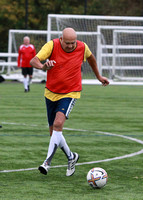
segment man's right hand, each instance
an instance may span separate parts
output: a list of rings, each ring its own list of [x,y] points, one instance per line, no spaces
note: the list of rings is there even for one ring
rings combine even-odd
[[[46,71],[52,69],[53,68],[55,63],[57,62],[53,60],[50,60],[46,62],[43,64],[42,70]]]

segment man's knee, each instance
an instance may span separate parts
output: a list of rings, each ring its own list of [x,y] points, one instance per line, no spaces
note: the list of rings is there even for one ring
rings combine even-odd
[[[59,120],[55,120],[53,126],[54,131],[56,129],[60,129],[61,130],[63,126],[63,122],[64,123],[62,120],[58,119]]]
[[[63,127],[65,120],[65,116],[62,112],[58,112],[56,115],[56,117],[54,121],[53,128],[55,130],[57,130],[61,131]]]

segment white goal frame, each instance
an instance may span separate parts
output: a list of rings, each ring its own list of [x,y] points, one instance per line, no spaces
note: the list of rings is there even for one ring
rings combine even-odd
[[[102,66],[102,69],[100,69],[100,73],[102,74],[102,70],[105,69],[110,69],[111,71],[111,73],[112,79],[116,78],[120,80],[131,81],[142,81],[142,78],[123,78],[115,75],[115,69],[118,69],[119,67],[120,66],[116,66],[116,54],[115,52],[117,47],[116,42],[116,38],[115,34],[118,32],[122,32],[127,31],[132,32],[137,32],[143,30],[143,27],[139,26],[98,26],[97,29],[99,34],[97,46],[97,56],[98,66]],[[108,44],[103,44],[101,40],[102,32],[104,30],[112,30],[113,32],[113,44],[107,45]],[[112,60],[112,64],[106,66],[102,64],[102,58],[104,58],[104,57],[113,59]],[[103,53],[103,49],[104,50],[110,49],[113,52],[109,54],[107,50],[106,53]],[[123,56],[128,56],[126,55],[128,54],[121,55]],[[123,69],[126,69],[126,66],[124,66]],[[140,56],[141,55],[136,55],[136,57]],[[131,70],[133,70],[132,66],[131,65]],[[127,48],[125,45],[123,48]],[[132,54],[128,55],[129,56],[132,56]],[[132,45],[131,48],[133,48]],[[136,69],[138,68],[133,68]],[[129,46],[128,48],[130,48]]]
[[[4,62],[0,62],[0,66],[2,66],[2,68],[1,72],[3,72],[5,67],[6,69],[7,67],[7,73],[8,77],[4,76],[9,79],[11,75],[12,78],[12,72],[14,73],[19,70],[15,70],[17,65],[17,62],[13,62],[12,59],[14,56],[17,60],[18,53],[17,52],[18,51],[17,47],[14,48],[15,49],[14,52],[15,52],[17,53],[13,53],[13,44],[14,43],[13,34],[27,34],[25,35],[34,34],[38,34],[36,35],[42,34],[46,35],[47,40],[44,42],[47,42],[48,41],[49,33],[46,29],[46,31],[30,30],[15,30],[11,29],[10,31],[9,29],[9,34],[8,49],[8,53],[0,53],[0,57],[6,57],[8,58],[8,62],[2,61]],[[41,78],[42,79],[40,76],[44,74],[44,80],[46,79],[45,72],[42,73],[41,71],[34,69],[33,80],[34,82],[35,78],[35,77],[39,78],[39,82]],[[88,35],[93,35],[97,37],[98,33],[96,32],[79,32],[81,31],[77,32],[77,35],[87,36]],[[54,36],[58,34],[58,37],[60,37],[62,33],[62,31],[51,31],[50,34],[54,35]],[[14,76],[13,74],[13,76],[15,80],[16,75]],[[19,72],[19,74],[19,78],[21,75]],[[22,78],[22,77],[20,78],[21,80]],[[15,46],[17,45],[14,45]]]
[[[40,30],[42,31],[36,30],[23,30],[11,29],[9,30],[8,45],[8,53],[0,53],[0,58],[7,58],[7,61],[1,60],[0,65],[1,69],[0,73],[4,73],[2,72],[6,71],[6,74],[2,74],[5,79],[17,80],[22,81],[23,79],[23,75],[22,77],[21,72],[17,67],[17,61],[18,53],[18,49],[19,48],[15,47],[14,53],[12,48],[13,44],[13,34],[17,33],[18,34],[23,34],[27,35],[31,34],[38,35],[45,35],[46,39],[45,43],[46,41],[47,43],[47,36],[48,38],[47,30]],[[46,73],[40,70],[38,70],[34,68],[33,78],[33,82],[37,82],[41,81],[46,80]],[[15,58],[14,61],[12,61],[12,58]]]
[[[122,81],[122,78],[116,76],[116,79],[114,79],[114,70],[116,66],[114,65],[115,63],[115,57],[114,59],[115,54],[113,53],[114,49],[114,47],[113,43],[107,45],[105,40],[105,44],[102,43],[102,37],[104,37],[104,36],[101,31],[102,30],[111,29],[114,33],[114,30],[118,29],[122,30],[139,30],[141,29],[142,30],[143,28],[141,24],[143,24],[143,17],[136,17],[116,16],[99,16],[79,15],[71,15],[53,14],[49,14],[47,17],[48,25],[47,23],[48,36],[48,40],[52,39],[51,38],[51,35],[53,32],[56,33],[55,31],[61,31],[58,26],[58,22],[59,18],[62,22],[62,19],[66,20],[67,19],[84,19],[99,20],[108,21],[112,23],[112,25],[105,25],[99,24],[93,32],[95,31],[98,33],[97,36],[97,57],[96,57],[99,70],[102,75],[104,69],[105,70],[109,70],[110,72],[110,76],[107,78],[110,78],[114,80],[115,81],[120,80],[118,81]],[[112,62],[111,65],[104,65],[102,62],[103,57],[105,59],[110,58],[110,61],[112,58]],[[114,23],[119,21],[123,21],[123,22],[127,21],[131,22],[124,26],[120,24],[118,25],[114,25]],[[54,18],[56,22],[54,23],[57,23],[57,28],[56,26],[54,30],[52,27],[52,21]],[[109,54],[107,50],[105,54],[105,49],[110,49],[110,53]],[[130,81],[134,81],[137,79],[131,78]],[[129,79],[124,78],[125,81],[129,81]],[[133,26],[132,26],[128,24],[133,24]],[[137,23],[134,23],[134,21],[137,22]],[[140,26],[137,26],[138,23]],[[85,33],[88,33],[86,30]],[[113,37],[112,39],[112,43],[113,41]],[[126,67],[125,65],[124,69]],[[104,49],[104,53],[103,51]]]
[[[143,29],[139,28],[139,30],[137,30],[138,28],[138,26],[136,30],[114,30],[113,33],[113,67],[112,65],[113,76],[118,78],[119,80],[123,80],[125,79],[130,81],[132,80],[139,81],[143,81],[143,77],[142,76],[138,77],[126,77],[126,78],[116,75],[115,70],[118,69],[122,68],[122,70],[129,70],[127,69],[134,70],[142,70],[143,72],[143,65],[135,65],[137,66],[131,65],[130,67],[128,66],[117,66],[116,62],[116,58],[125,58],[123,57],[129,58],[133,58],[131,57],[137,58],[141,58],[143,57],[143,53],[118,53],[117,55],[117,50],[122,50],[120,49],[129,50],[134,49],[143,50],[143,45],[118,45],[117,42],[117,34],[120,33],[137,34],[142,34],[143,36]]]
[[[143,30],[142,23],[143,25],[143,17],[136,17],[114,16],[100,16],[78,15],[73,15],[53,14],[49,14],[47,17],[47,30],[43,31],[33,30],[12,30],[14,29],[9,30],[8,49],[8,53],[0,53],[0,57],[7,57],[8,61],[6,62],[0,61],[0,65],[2,69],[7,68],[7,74],[10,76],[13,71],[15,70],[15,65],[16,67],[17,63],[12,61],[13,57],[17,58],[17,52],[12,52],[12,33],[20,32],[18,33],[20,34],[24,33],[26,34],[30,33],[37,34],[46,34],[47,41],[61,35],[62,34],[62,19],[66,20],[68,19],[72,19],[87,20],[86,23],[87,23],[88,20],[91,20],[88,25],[90,26],[94,20],[99,23],[94,23],[94,25],[91,30],[86,29],[86,25],[84,27],[84,21],[82,21],[82,29],[80,30],[76,30],[78,36],[88,36],[91,42],[92,40],[90,36],[94,35],[94,40],[98,40],[95,43],[95,48],[94,52],[96,55],[97,62],[99,70],[102,75],[104,75],[105,71],[108,72],[107,78],[112,79],[111,83],[112,82],[123,81],[122,77],[117,77],[115,73],[115,69],[119,66],[116,66],[116,54],[115,52],[118,46],[114,44],[114,38],[116,33],[117,35],[116,31],[121,30],[121,31],[128,30]],[[112,36],[110,36],[111,43],[106,43],[106,37],[104,37],[104,30],[106,33],[106,30],[112,30]],[[89,80],[83,80],[84,83],[91,84],[97,84],[98,80],[97,82],[94,78]],[[68,26],[68,23],[65,23],[63,26]],[[127,81],[130,83],[131,80],[126,79],[125,81]],[[72,27],[72,24],[70,20],[70,27]],[[111,64],[108,64],[108,60],[110,60]],[[60,23],[60,27],[58,24],[60,18]],[[85,70],[89,70],[86,67]],[[132,81],[136,81],[133,78]],[[94,41],[93,40],[93,45],[94,45]],[[113,78],[116,76],[116,79]],[[53,25],[54,22],[54,27]],[[127,25],[122,25],[125,24]],[[124,68],[126,67],[125,65]]]

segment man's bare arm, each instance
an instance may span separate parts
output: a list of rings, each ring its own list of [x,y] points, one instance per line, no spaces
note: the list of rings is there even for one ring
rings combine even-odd
[[[54,68],[54,64],[57,63],[53,60],[50,60],[46,62],[43,64],[42,64],[38,58],[38,57],[35,56],[32,60],[31,58],[30,64],[31,66],[37,69],[44,70],[42,71],[50,70],[53,66]]]
[[[100,75],[99,72],[96,60],[93,54],[91,54],[91,56],[87,58],[87,60],[93,71],[99,81],[105,86],[109,84],[109,82],[107,78]]]

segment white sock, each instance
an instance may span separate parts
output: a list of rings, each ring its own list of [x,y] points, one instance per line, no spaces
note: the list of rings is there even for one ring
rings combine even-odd
[[[62,133],[62,131],[55,131],[53,130],[49,145],[47,156],[46,161],[47,159],[49,166],[51,163],[51,161],[58,147],[60,146],[60,147],[66,155],[68,159],[73,159],[73,157],[74,157],[72,152],[70,150]]]
[[[32,84],[32,78],[29,77],[28,81],[28,85]]]
[[[59,146],[61,139],[62,132],[58,131],[55,131],[53,130],[49,145],[47,156],[46,161],[47,159],[49,166],[51,163],[51,161],[56,151]]]
[[[27,77],[24,77],[23,81],[24,87],[27,91],[28,89],[28,84]]]
[[[73,157],[74,157],[72,152],[70,150],[69,146],[68,146],[64,137],[62,133],[61,137],[61,141],[59,147],[60,145],[60,147],[66,155],[68,159],[73,159]]]

